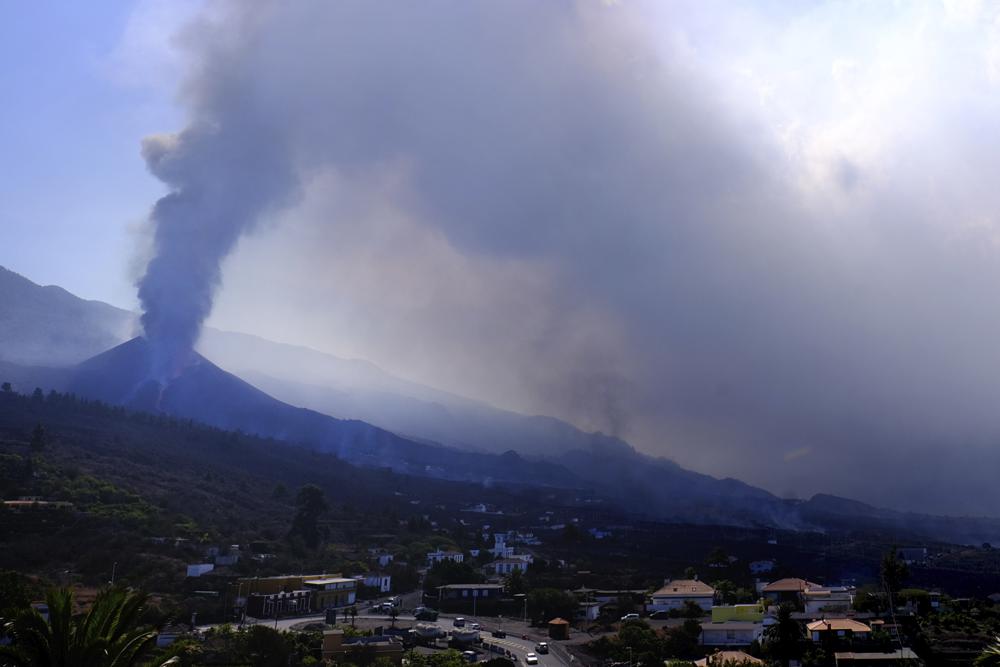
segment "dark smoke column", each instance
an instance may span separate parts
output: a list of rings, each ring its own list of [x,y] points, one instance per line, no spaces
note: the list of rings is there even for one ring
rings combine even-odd
[[[153,255],[137,285],[143,313],[141,320],[151,355],[150,378],[163,383],[176,376],[189,361],[203,323],[211,311],[215,293],[221,281],[221,262],[234,248],[242,234],[252,229],[265,211],[284,201],[292,188],[293,179],[287,156],[280,150],[273,134],[247,125],[225,128],[208,123],[191,125],[178,135],[158,135],[144,139],[141,151],[151,172],[172,190],[156,202],[151,214],[154,231]]]

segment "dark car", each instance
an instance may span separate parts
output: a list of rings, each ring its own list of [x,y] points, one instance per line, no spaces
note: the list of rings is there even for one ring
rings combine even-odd
[[[496,638],[506,638],[507,634],[505,630],[499,629],[492,630],[491,635]]]
[[[426,608],[419,608],[414,611],[414,616],[417,620],[428,621],[437,621],[439,613],[435,610]]]

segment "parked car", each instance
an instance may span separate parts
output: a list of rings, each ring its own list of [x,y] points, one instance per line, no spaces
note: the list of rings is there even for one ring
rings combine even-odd
[[[437,611],[435,610],[424,607],[419,607],[414,610],[414,615],[417,620],[430,621],[437,621],[439,615]]]
[[[476,630],[480,630],[482,629],[480,624],[475,622],[474,622],[469,625],[470,629]]]
[[[497,628],[491,632],[491,635],[496,638],[506,638],[507,634],[503,629]]]
[[[640,618],[639,613],[630,613],[621,617],[620,622],[624,622],[632,620],[639,620]]]
[[[466,623],[466,619],[463,617],[456,617],[453,621],[453,626],[456,627],[465,627]]]
[[[539,642],[535,648],[536,652],[540,654],[545,654],[549,653],[549,645],[545,642]]]
[[[528,653],[525,657],[526,664],[531,665],[537,665],[539,660],[535,653]]]
[[[469,663],[473,663],[477,662],[477,655],[474,651],[469,650],[462,652],[462,656],[465,661]]]

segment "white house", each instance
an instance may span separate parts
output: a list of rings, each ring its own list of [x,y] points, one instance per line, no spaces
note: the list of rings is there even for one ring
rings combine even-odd
[[[446,560],[450,560],[456,563],[462,563],[464,560],[464,555],[462,552],[454,551],[447,551],[437,550],[437,551],[427,553],[428,565],[432,566],[436,563]]]
[[[681,609],[690,601],[706,611],[710,610],[713,605],[715,590],[710,586],[699,580],[675,580],[666,582],[664,586],[652,594],[651,601],[647,606],[647,611],[651,612]]]
[[[381,593],[389,593],[391,590],[391,575],[383,573],[372,572],[357,577],[362,584],[367,587],[376,589]]]
[[[239,561],[241,554],[239,545],[230,545],[227,553],[217,553],[214,558],[214,561],[217,566],[229,566],[234,565]]]
[[[491,552],[495,558],[509,558],[514,555],[514,547],[506,545],[507,537],[506,533],[495,533],[494,536],[495,543]]]
[[[382,549],[374,548],[369,550],[370,555],[380,568],[384,568],[394,561],[394,555]]]
[[[707,646],[746,646],[761,639],[763,635],[763,624],[758,622],[738,621],[726,621],[724,622],[707,622],[701,624],[701,644]]]
[[[492,564],[495,574],[503,576],[512,574],[515,570],[523,573],[528,569],[529,562],[523,559],[509,558],[495,560]]]
[[[189,564],[187,567],[187,577],[198,577],[214,570],[215,565],[212,563],[202,563],[198,564]]]
[[[851,587],[823,587],[805,590],[803,593],[804,611],[815,617],[821,617],[827,613],[842,613],[851,610],[853,605],[855,589]]]
[[[579,603],[576,614],[576,620],[592,622],[597,620],[599,617],[601,608],[604,604],[600,602],[594,601],[592,602],[583,602]]]

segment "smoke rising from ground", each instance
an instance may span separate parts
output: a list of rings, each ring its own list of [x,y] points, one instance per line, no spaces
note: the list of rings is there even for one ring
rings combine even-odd
[[[645,449],[708,472],[738,476],[783,494],[829,490],[891,505],[982,513],[982,497],[997,500],[989,465],[1000,431],[995,406],[1000,387],[997,231],[999,133],[1000,33],[996,15],[948,4],[826,6],[740,10],[706,3],[442,3],[222,3],[184,32],[195,65],[183,93],[193,120],[179,138],[147,150],[152,170],[172,188],[154,211],[157,255],[140,285],[147,335],[184,351],[210,309],[223,258],[265,217],[276,222],[228,259],[219,324],[375,359],[414,378],[627,436]],[[922,490],[942,477],[963,490],[945,503]]]
[[[279,204],[294,186],[287,154],[275,143],[267,126],[247,122],[245,115],[215,124],[202,120],[179,134],[147,137],[142,143],[142,153],[150,171],[167,185],[171,191],[157,202],[150,216],[154,227],[152,256],[137,286],[142,309],[142,325],[153,352],[152,378],[162,381],[172,376],[186,363],[211,308],[215,293],[221,281],[221,261],[231,253],[241,236],[253,228],[268,207]]]

